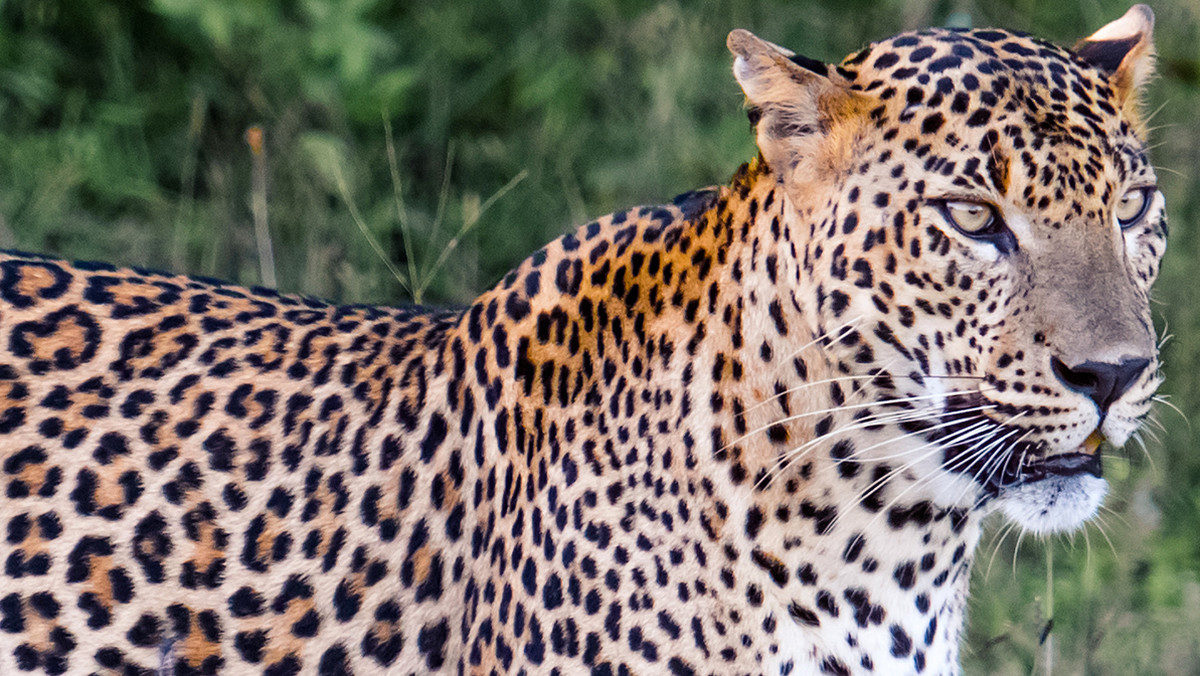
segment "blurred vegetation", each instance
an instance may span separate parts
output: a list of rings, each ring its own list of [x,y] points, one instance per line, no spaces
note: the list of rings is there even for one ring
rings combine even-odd
[[[334,0],[0,0],[0,246],[154,267],[257,284],[262,279],[255,237],[255,165],[245,132],[259,125],[274,273],[282,289],[352,302],[466,302],[541,244],[594,216],[723,181],[755,151],[723,42],[727,30],[742,26],[812,57],[833,62],[873,39],[923,25],[1002,25],[1069,44],[1124,12],[1128,4],[1114,0],[1047,3],[1036,0],[838,0],[562,1]],[[1200,454],[1193,453],[1189,420],[1200,410],[1200,314],[1194,264],[1200,251],[1200,5],[1193,0],[1157,1],[1160,74],[1149,95],[1156,158],[1173,225],[1171,246],[1157,291],[1156,321],[1175,337],[1164,347],[1168,393],[1181,412],[1158,409],[1165,431],[1105,460],[1114,489],[1099,523],[1074,537],[1041,542],[996,532],[985,537],[973,586],[966,671],[981,674],[1200,674]],[[1042,642],[1050,611],[1054,628]]]

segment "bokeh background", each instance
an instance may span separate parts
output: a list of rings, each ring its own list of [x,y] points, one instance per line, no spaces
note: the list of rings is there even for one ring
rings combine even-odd
[[[832,61],[899,30],[929,25],[1004,26],[1070,44],[1125,12],[1121,0],[790,0],[485,0],[0,0],[0,246],[206,275],[353,303],[465,303],[541,244],[596,216],[726,180],[755,150],[723,41],[729,29],[742,26],[811,57]],[[1200,458],[1191,424],[1200,406],[1200,1],[1164,0],[1155,3],[1160,68],[1148,96],[1154,151],[1172,223],[1171,244],[1156,295],[1155,319],[1171,337],[1164,348],[1170,406],[1157,409],[1161,427],[1146,434],[1146,452],[1136,444],[1105,457],[1113,491],[1101,518],[1083,533],[1043,541],[1004,531],[998,519],[984,538],[974,576],[965,666],[967,674],[1200,674]],[[261,146],[246,131],[261,129]]]

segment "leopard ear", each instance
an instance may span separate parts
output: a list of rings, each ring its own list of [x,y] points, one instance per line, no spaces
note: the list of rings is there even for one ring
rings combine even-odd
[[[1087,38],[1076,44],[1074,51],[1080,58],[1107,75],[1125,110],[1136,119],[1137,108],[1142,88],[1154,72],[1154,48],[1152,36],[1155,18],[1151,9],[1143,3],[1132,7],[1120,18],[1104,26]]]
[[[758,146],[766,162],[785,180],[794,178],[801,166],[815,163],[837,163],[851,154],[854,138],[873,105],[871,97],[848,88],[836,71],[823,63],[794,54],[790,51],[759,38],[747,31],[739,29],[729,33],[727,44],[735,59],[733,71],[751,106],[751,119],[755,123]],[[831,167],[807,166],[806,175],[818,175],[816,170]]]

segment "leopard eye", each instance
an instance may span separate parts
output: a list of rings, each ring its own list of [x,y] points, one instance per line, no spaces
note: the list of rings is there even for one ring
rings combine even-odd
[[[986,202],[963,199],[947,199],[934,202],[941,212],[944,218],[960,232],[969,237],[990,243],[1003,253],[1011,253],[1017,249],[1018,243],[1014,235],[1008,228],[999,210],[994,206]]]
[[[974,235],[988,230],[995,220],[995,212],[989,205],[964,201],[952,201],[946,203],[945,208],[950,219],[956,228],[968,235]]]
[[[1122,195],[1117,204],[1115,211],[1115,215],[1119,225],[1123,229],[1127,229],[1141,220],[1146,213],[1151,202],[1151,193],[1149,188],[1137,188],[1128,191]]]
[[[996,234],[1003,228],[1003,224],[994,207],[985,203],[962,200],[949,200],[941,204],[944,215],[957,230],[971,237],[988,237]]]

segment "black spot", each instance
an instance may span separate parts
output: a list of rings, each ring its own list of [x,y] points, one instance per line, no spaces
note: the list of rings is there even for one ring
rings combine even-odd
[[[930,62],[926,67],[927,71],[934,74],[943,72],[950,69],[957,68],[962,65],[962,59],[956,56],[949,55],[941,57]]]
[[[218,430],[205,439],[202,445],[203,449],[209,454],[209,467],[214,470],[225,472],[231,471],[234,466],[233,460],[237,452],[233,439],[223,430]]]
[[[447,424],[445,418],[437,413],[433,413],[430,418],[425,438],[421,441],[421,460],[428,464],[432,459],[434,454],[445,439],[448,431]]]
[[[92,536],[83,536],[68,556],[67,582],[72,583],[87,580],[91,573],[91,558],[95,556],[112,556],[113,548],[108,538]]]
[[[441,668],[445,661],[445,649],[449,634],[449,626],[447,620],[443,619],[437,624],[430,623],[423,626],[418,634],[417,645],[421,654],[425,656],[426,666],[430,671],[435,671]]]
[[[915,567],[914,562],[908,561],[896,567],[893,574],[894,578],[902,590],[907,590],[912,588],[915,584]]]
[[[8,346],[14,357],[30,359],[28,367],[34,375],[43,375],[52,370],[72,370],[90,361],[94,358],[100,342],[101,332],[99,325],[92,316],[80,311],[76,305],[69,305],[45,316],[42,320],[28,321],[17,324],[11,333]],[[48,359],[36,358],[34,343],[53,344],[48,340],[61,330],[65,331],[61,346]]]
[[[668,668],[673,676],[695,676],[695,670],[688,663],[677,657],[672,657],[668,662]]]
[[[76,479],[76,486],[69,496],[75,504],[76,513],[84,516],[94,514],[96,510],[95,494],[97,487],[97,475],[89,469],[83,468],[78,473]]]
[[[315,610],[310,609],[309,611],[292,625],[291,630],[292,635],[298,638],[310,638],[316,635],[320,624],[320,618]]]
[[[824,507],[818,509],[814,504],[808,501],[802,501],[800,509],[800,514],[802,518],[808,519],[814,521],[814,530],[817,535],[823,535],[828,532],[837,516],[837,508],[831,505]]]
[[[511,320],[515,322],[520,321],[530,313],[530,305],[527,300],[516,293],[512,293],[507,297],[505,305],[505,312]]]
[[[47,592],[36,592],[29,597],[29,607],[44,619],[54,619],[58,614],[60,610],[60,605],[51,593]]]
[[[544,607],[548,610],[552,610],[562,605],[563,599],[561,581],[557,574],[551,574],[543,588],[542,598]]]
[[[849,538],[843,552],[842,558],[847,563],[851,563],[857,560],[862,550],[865,543],[865,539],[861,533],[856,533]]]
[[[231,615],[236,618],[253,617],[262,614],[264,601],[260,594],[248,586],[243,586],[232,595],[229,600],[229,606]]]
[[[135,526],[131,549],[135,560],[139,563],[147,580],[152,583],[161,583],[165,579],[163,563],[172,550],[172,544],[166,532],[166,520],[155,510],[147,515]]]
[[[108,432],[102,436],[96,449],[93,453],[93,457],[102,465],[110,464],[116,456],[125,455],[130,455],[126,438],[122,435],[116,432]]]
[[[301,665],[297,657],[291,656],[287,656],[268,666],[263,672],[263,676],[294,676],[300,673]]]
[[[133,596],[133,582],[126,572],[124,568],[116,567],[109,571],[108,575],[113,597],[118,603],[127,603],[131,601]]]
[[[835,443],[831,449],[830,454],[837,464],[839,475],[843,478],[851,478],[857,475],[861,468],[860,463],[849,459],[854,455],[855,451],[854,445],[850,440],[842,439]]]
[[[821,589],[816,596],[816,603],[818,609],[835,618],[839,616],[839,609],[835,597],[827,591]]]
[[[820,620],[814,611],[802,606],[794,601],[788,606],[789,615],[798,623],[803,625],[816,627],[820,625]]]
[[[267,634],[265,630],[260,630],[249,632],[238,632],[234,637],[234,644],[236,649],[244,661],[253,664],[260,662],[263,656],[263,650],[266,645],[267,639]]]
[[[933,517],[933,511],[931,505],[928,501],[922,501],[909,506],[900,506],[894,507],[888,511],[888,524],[894,529],[901,529],[911,522],[919,526],[924,526],[929,524]]]
[[[839,290],[834,290],[829,294],[830,308],[835,317],[840,317],[849,305],[849,297],[844,293]]]
[[[369,631],[361,642],[361,651],[364,656],[370,657],[383,666],[389,666],[396,660],[403,647],[403,636],[398,632],[388,635],[382,635],[377,631]],[[399,618],[399,610],[390,602],[381,605],[376,614],[376,620],[394,622]]]
[[[773,582],[778,586],[783,587],[787,582],[789,578],[789,573],[783,562],[777,557],[757,548],[752,551],[751,556],[753,562],[759,567],[768,572]]]
[[[909,655],[912,651],[912,640],[900,625],[892,624],[890,629],[892,640],[891,654],[896,657],[904,657]]]
[[[49,273],[53,280],[49,285],[42,285],[37,289],[36,296],[42,299],[52,299],[60,297],[67,291],[72,277],[58,264],[48,261],[7,260],[0,264],[0,297],[13,306],[22,309],[32,307],[37,301],[31,296],[21,292],[21,282],[26,279],[24,268],[39,268]]]
[[[441,554],[434,554],[430,559],[425,577],[416,589],[414,599],[418,603],[428,600],[439,600],[443,592],[443,563]]]
[[[148,647],[157,645],[161,641],[160,626],[160,622],[158,618],[149,614],[143,614],[131,629],[127,632],[126,637],[132,644],[142,647]]]
[[[23,632],[25,627],[23,607],[21,597],[16,593],[11,593],[0,599],[0,630],[6,633],[15,634]]]
[[[932,134],[938,131],[943,125],[945,120],[941,113],[933,113],[924,119],[921,129],[924,134]]]
[[[756,538],[764,522],[764,516],[762,510],[756,506],[749,510],[747,514],[745,529],[747,536],[752,539]]]
[[[851,672],[841,661],[833,657],[825,657],[820,666],[822,674],[830,674],[834,676],[850,676]]]
[[[882,70],[889,68],[899,62],[899,56],[895,53],[891,52],[887,52],[877,58],[872,65],[873,68]]]
[[[120,666],[123,661],[123,655],[119,649],[112,647],[98,649],[94,656],[97,663],[106,668],[115,669]]]
[[[353,673],[350,667],[349,661],[349,657],[345,648],[342,645],[338,644],[329,648],[322,655],[318,667],[318,672],[319,676],[351,676]]]

